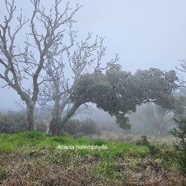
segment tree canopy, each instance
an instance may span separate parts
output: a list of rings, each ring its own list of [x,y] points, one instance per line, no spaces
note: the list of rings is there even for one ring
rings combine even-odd
[[[177,79],[176,73],[174,71],[164,72],[160,70],[155,68],[151,68],[148,70],[138,70],[134,75],[129,72],[123,71],[121,69],[118,65],[114,65],[104,73],[100,72],[96,72],[91,74],[86,74],[82,75],[76,85],[74,94],[70,97],[73,102],[79,102],[83,103],[90,102],[94,103],[100,108],[112,115],[116,116],[116,121],[122,128],[126,129],[130,129],[129,119],[125,116],[126,114],[136,110],[137,105],[140,105],[146,102],[153,102],[169,110],[174,110],[174,101],[172,93],[177,87],[176,83]]]

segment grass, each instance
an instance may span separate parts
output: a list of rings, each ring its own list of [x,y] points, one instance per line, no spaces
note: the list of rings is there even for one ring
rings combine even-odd
[[[17,134],[0,134],[0,185],[23,185],[27,186],[44,185],[122,185],[180,185],[184,184],[184,178],[177,169],[175,158],[175,152],[170,145],[162,144],[165,146],[156,145],[157,153],[151,155],[151,149],[143,144],[137,145],[133,143],[116,141],[107,141],[100,139],[93,139],[82,137],[73,138],[67,135],[54,137],[34,131]],[[57,148],[60,147],[70,146],[76,148],[70,150]],[[84,147],[86,146],[97,148],[97,149],[79,149],[80,147]],[[99,149],[98,148],[107,147],[107,149]]]

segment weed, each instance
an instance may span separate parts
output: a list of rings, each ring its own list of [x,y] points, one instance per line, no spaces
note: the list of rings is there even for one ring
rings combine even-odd
[[[146,136],[141,136],[141,138],[137,143],[137,145],[147,146],[149,149],[151,155],[153,155],[153,156],[158,154],[159,153],[159,149],[154,145],[153,145],[148,141]]]

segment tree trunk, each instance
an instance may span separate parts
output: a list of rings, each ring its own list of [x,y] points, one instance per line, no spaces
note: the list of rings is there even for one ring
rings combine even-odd
[[[49,130],[49,134],[52,135],[59,135],[60,134],[59,127],[60,121],[59,117],[52,117],[52,119],[50,123]]]
[[[36,129],[34,123],[34,109],[35,105],[32,103],[28,103],[27,106],[27,116],[26,120],[27,118],[28,130],[35,130]]]
[[[56,98],[54,108],[51,114],[52,114],[52,119],[50,123],[49,130],[49,134],[54,135],[59,135],[59,131],[58,131],[59,129],[61,114],[62,111],[61,110],[59,102],[60,103],[59,97],[58,100],[56,96]]]
[[[49,133],[52,135],[59,135],[64,125],[74,114],[77,109],[81,104],[82,103],[75,103],[72,107],[63,118],[62,120],[60,119],[61,115],[59,111],[59,110],[54,113],[53,114],[52,120],[51,120],[49,129]]]
[[[74,104],[64,117],[62,119],[61,123],[59,127],[59,132],[60,132],[65,123],[73,116],[75,112],[79,107],[79,106],[83,104],[81,103],[74,103]]]

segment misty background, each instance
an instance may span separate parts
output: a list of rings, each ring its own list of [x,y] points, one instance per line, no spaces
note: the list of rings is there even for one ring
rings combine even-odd
[[[144,0],[139,1],[135,0],[124,0],[108,1],[104,0],[100,1],[96,0],[80,0],[76,1],[70,1],[70,5],[73,7],[77,3],[84,6],[75,15],[77,21],[75,29],[79,30],[79,36],[83,38],[86,37],[88,32],[90,32],[95,36],[97,35],[105,37],[105,46],[107,46],[107,55],[108,60],[116,54],[114,53],[118,53],[120,58],[119,62],[122,66],[123,70],[134,72],[138,69],[147,69],[151,67],[156,67],[165,70],[175,69],[175,66],[179,66],[179,60],[185,59],[186,43],[186,13],[185,9],[186,5],[186,0],[181,0],[177,1],[173,0],[150,0],[152,1]],[[4,89],[0,88],[0,109],[16,110],[18,106],[16,102],[20,100],[13,90],[6,88]],[[22,7],[27,16],[32,13],[26,1],[16,1],[18,11]],[[5,11],[2,5],[0,7],[1,14]],[[0,79],[0,86],[4,85],[4,81]],[[4,4],[2,0],[1,3]]]
[[[152,1],[144,0],[139,1],[135,0],[124,0],[108,1],[104,0],[100,1],[96,0],[90,0],[88,1],[82,0],[70,1],[70,5],[72,8],[78,3],[83,6],[77,13],[75,17],[77,21],[76,26],[73,28],[78,31],[79,38],[85,38],[89,32],[94,36],[98,35],[105,38],[104,45],[107,46],[106,58],[105,59],[109,61],[117,52],[120,58],[119,63],[122,67],[122,69],[133,73],[138,69],[147,69],[152,67],[167,71],[179,66],[179,60],[185,59],[186,43],[186,13],[185,9],[186,5],[186,1],[182,0],[177,1],[173,0],[150,0]],[[17,103],[23,104],[14,90],[7,88],[0,88],[0,110],[6,111],[9,110],[18,110],[22,107]],[[102,128],[106,127],[111,130],[114,119],[109,116],[102,111],[96,111],[88,114],[98,123],[102,124]],[[25,13],[28,17],[32,12],[26,1],[16,1],[17,10],[23,8],[23,14]],[[144,115],[144,109],[147,109],[147,114],[140,122],[138,117],[139,126],[144,124],[144,119],[147,123],[148,112],[150,105],[146,105],[141,108]],[[0,5],[0,9],[1,13],[6,13],[4,8],[1,4],[5,4],[1,1]],[[6,84],[0,78],[0,85],[1,87]],[[171,116],[164,118],[165,123],[170,120]],[[136,115],[140,116],[140,110],[138,107]],[[135,117],[131,119],[132,123],[136,123]],[[64,1],[64,6],[66,5],[66,1]],[[2,21],[3,17],[1,17],[0,21]],[[107,126],[103,125],[107,122]]]

